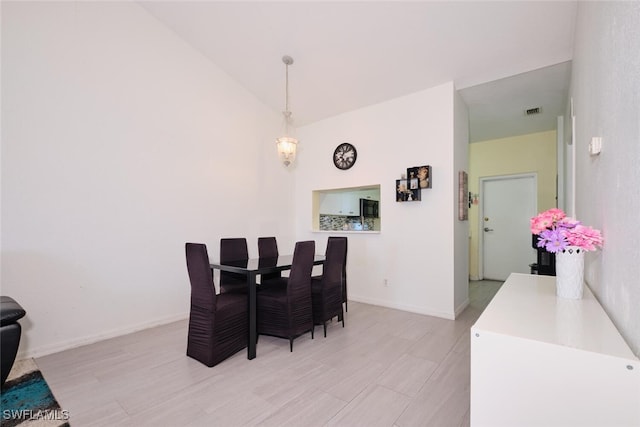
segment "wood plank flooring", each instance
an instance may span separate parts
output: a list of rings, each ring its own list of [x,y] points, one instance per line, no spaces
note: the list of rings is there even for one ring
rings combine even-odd
[[[259,337],[256,359],[248,361],[244,350],[211,369],[185,356],[186,348],[187,320],[181,321],[43,357],[36,361],[62,408],[70,412],[72,426],[372,426],[392,427],[419,426],[469,426],[469,329],[501,286],[502,282],[470,282],[470,306],[454,321],[353,302],[345,316],[346,327],[335,321],[328,326],[327,337],[323,339],[322,328],[317,326],[314,340],[308,334],[295,340],[292,354],[287,340],[264,336]]]

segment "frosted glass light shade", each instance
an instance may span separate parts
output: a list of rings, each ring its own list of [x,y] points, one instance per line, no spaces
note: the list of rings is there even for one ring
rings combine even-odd
[[[295,159],[298,140],[292,137],[285,136],[276,139],[277,148],[279,157],[285,166],[289,166]]]

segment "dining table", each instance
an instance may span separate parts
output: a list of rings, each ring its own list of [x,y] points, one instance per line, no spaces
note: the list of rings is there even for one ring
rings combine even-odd
[[[257,327],[256,299],[257,289],[257,276],[263,274],[274,273],[292,269],[293,255],[281,255],[276,258],[253,258],[222,263],[219,261],[210,262],[210,269],[242,274],[246,275],[247,279],[248,308],[249,318],[247,356],[249,360],[254,359],[256,355]],[[313,265],[323,265],[326,257],[322,255],[315,255]]]

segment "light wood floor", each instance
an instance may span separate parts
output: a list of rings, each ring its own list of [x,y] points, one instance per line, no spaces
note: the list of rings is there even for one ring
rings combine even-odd
[[[314,340],[308,334],[295,340],[293,353],[289,352],[288,340],[261,336],[257,348],[257,359],[248,361],[245,350],[210,369],[185,355],[187,322],[182,321],[43,357],[36,361],[62,408],[70,412],[72,426],[238,426],[250,425],[271,426],[469,426],[470,341],[469,329],[497,291],[502,282],[470,282],[470,305],[457,320],[453,321],[358,303],[350,301],[344,330],[335,320],[328,328],[327,338],[322,338],[322,327],[317,327]]]

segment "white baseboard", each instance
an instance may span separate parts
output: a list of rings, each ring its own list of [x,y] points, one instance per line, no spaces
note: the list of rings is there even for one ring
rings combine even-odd
[[[17,360],[28,358],[36,358],[112,338],[128,334],[174,322],[188,318],[188,313],[166,317],[130,326],[76,339],[68,340],[50,345],[20,350],[17,356]],[[470,304],[468,299],[456,309],[454,313],[445,312],[427,309],[423,307],[401,304],[394,304],[386,301],[363,297],[353,296],[349,296],[349,300],[374,305],[420,314],[454,320]]]
[[[420,314],[454,320],[455,320],[455,313],[441,312],[441,311],[426,309],[422,307],[400,304],[391,304],[387,301],[350,295],[349,296],[348,300],[358,302],[400,310]]]
[[[89,336],[73,339],[50,345],[20,350],[16,356],[16,360],[28,358],[35,358],[90,344],[112,338],[128,334],[174,322],[188,318],[188,313],[169,316],[142,323]]]
[[[455,317],[457,318],[468,306],[470,304],[470,300],[467,298],[466,300],[455,309]]]

